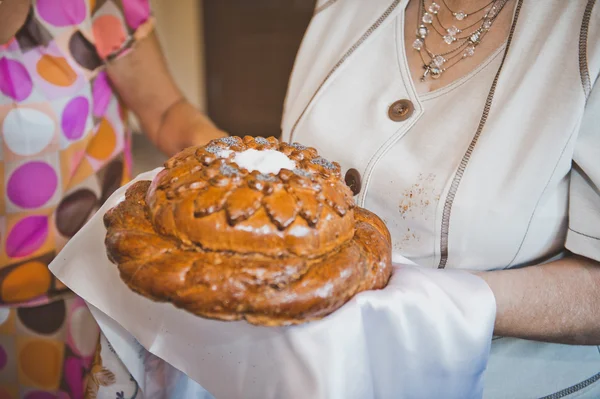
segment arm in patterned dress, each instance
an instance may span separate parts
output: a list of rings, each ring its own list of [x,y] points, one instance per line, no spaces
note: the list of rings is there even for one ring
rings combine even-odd
[[[94,14],[94,34],[99,55],[108,60],[107,72],[115,90],[125,103],[139,118],[144,131],[155,145],[168,155],[172,155],[186,147],[201,144],[215,138],[227,136],[224,132],[218,129],[210,120],[184,98],[170,74],[158,41],[153,29],[149,11],[138,1],[120,2],[125,12],[127,26],[132,30],[128,39],[123,40],[121,36],[115,35],[114,30],[117,24],[99,23]]]

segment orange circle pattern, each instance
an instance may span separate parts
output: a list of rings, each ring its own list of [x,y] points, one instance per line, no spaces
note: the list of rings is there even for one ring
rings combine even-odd
[[[87,154],[96,159],[101,160],[107,160],[112,154],[116,148],[117,140],[114,129],[110,122],[106,119],[102,119],[98,128],[97,132],[91,140],[87,149]]]
[[[64,57],[57,57],[45,54],[41,57],[36,66],[37,71],[40,76],[41,77],[48,82],[57,86],[63,87],[67,87],[73,84],[77,79],[77,75],[68,63]]]
[[[22,301],[45,294],[50,287],[51,281],[50,273],[46,265],[40,262],[32,261],[21,265],[8,274],[2,283],[1,287],[2,297],[4,301],[13,303]]]
[[[63,354],[58,343],[47,340],[38,339],[32,340],[24,344],[19,353],[19,367],[23,377],[43,389],[56,389],[61,375],[62,357]]]

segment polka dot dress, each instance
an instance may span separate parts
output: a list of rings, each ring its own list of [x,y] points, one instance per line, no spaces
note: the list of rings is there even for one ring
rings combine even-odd
[[[16,398],[35,399],[57,398],[66,399],[83,398],[89,378],[88,372],[95,357],[99,334],[98,329],[84,303],[52,276],[47,266],[64,245],[85,223],[111,193],[127,180],[131,168],[130,147],[131,139],[125,123],[127,115],[110,85],[104,66],[104,61],[125,54],[135,41],[152,29],[148,0],[33,0],[29,15],[23,27],[9,43],[0,48],[0,399]]]

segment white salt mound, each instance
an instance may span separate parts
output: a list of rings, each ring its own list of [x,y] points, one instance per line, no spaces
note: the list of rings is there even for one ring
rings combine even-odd
[[[240,168],[245,169],[251,172],[255,170],[263,174],[277,174],[282,169],[294,170],[296,167],[296,163],[281,152],[274,150],[263,150],[249,149],[235,154],[233,160]]]

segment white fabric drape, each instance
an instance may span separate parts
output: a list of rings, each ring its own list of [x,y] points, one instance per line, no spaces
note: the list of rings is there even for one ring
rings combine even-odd
[[[120,279],[117,269],[107,258],[104,245],[105,229],[102,220],[104,213],[123,199],[127,186],[118,190],[91,220],[68,244],[50,267],[53,273],[70,288],[88,302],[106,337],[147,397],[183,397],[182,392],[199,396],[204,388],[217,398],[316,398],[332,399],[405,398],[480,398],[482,393],[482,381],[488,358],[495,314],[495,302],[492,292],[482,279],[464,271],[423,269],[415,266],[396,265],[391,281],[384,290],[361,293],[336,312],[323,320],[286,328],[261,328],[242,322],[222,322],[203,319],[164,303],[156,303],[130,291]],[[152,179],[157,171],[142,174],[138,179]],[[395,262],[408,263],[403,257],[395,255]],[[155,356],[146,356],[146,350]]]

